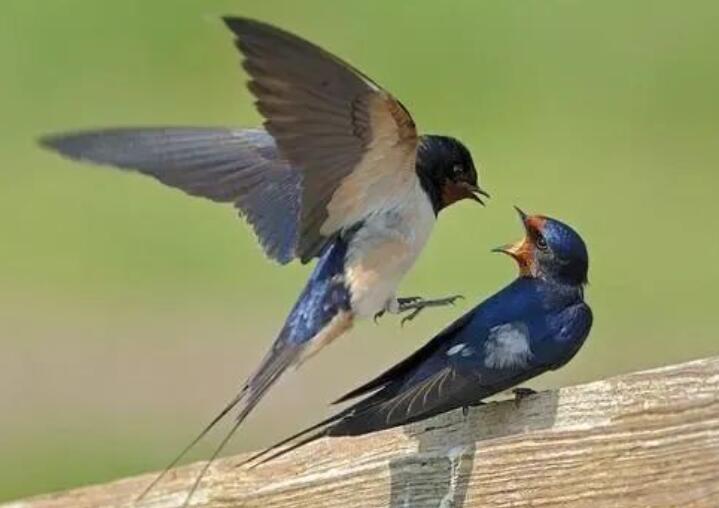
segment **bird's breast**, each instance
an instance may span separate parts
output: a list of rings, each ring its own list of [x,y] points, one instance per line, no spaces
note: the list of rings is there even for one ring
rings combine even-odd
[[[424,247],[431,233],[435,220],[435,214],[429,199],[418,183],[403,199],[397,200],[393,206],[378,211],[365,218],[362,225],[352,238],[348,249],[345,266],[347,284],[350,290],[353,312],[360,317],[369,317],[384,309],[390,299],[395,298],[395,292],[401,280],[413,265]]]

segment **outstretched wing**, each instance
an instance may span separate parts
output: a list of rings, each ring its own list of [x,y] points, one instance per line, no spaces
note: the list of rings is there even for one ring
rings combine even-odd
[[[315,256],[332,234],[359,221],[369,213],[401,195],[416,182],[415,162],[418,139],[413,120],[401,103],[358,71],[322,49],[298,37],[266,24],[244,18],[227,17],[224,21],[236,36],[236,44],[244,57],[243,66],[251,78],[248,87],[255,97],[258,110],[265,118],[265,128],[275,139],[281,152],[302,174],[301,224],[298,253],[303,262]]]
[[[221,202],[233,203],[251,225],[267,255],[281,263],[287,263],[294,258],[298,238],[301,191],[301,173],[294,170],[280,154],[272,137],[266,131],[210,128],[122,128],[52,135],[40,139],[42,145],[70,158],[133,170],[153,177],[165,184],[182,190],[189,194]]]

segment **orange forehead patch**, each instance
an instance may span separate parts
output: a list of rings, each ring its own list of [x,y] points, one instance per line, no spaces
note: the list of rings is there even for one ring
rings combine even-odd
[[[531,229],[538,231],[542,231],[546,223],[546,218],[541,216],[528,216],[525,221],[525,224]]]

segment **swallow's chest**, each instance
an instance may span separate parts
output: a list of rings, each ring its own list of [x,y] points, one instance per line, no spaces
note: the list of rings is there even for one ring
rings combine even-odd
[[[435,216],[431,203],[425,193],[419,187],[394,205],[377,212],[366,218],[361,227],[352,238],[347,252],[345,274],[352,298],[353,312],[363,317],[369,317],[384,309],[388,301],[394,298],[397,287],[403,277],[414,264],[428,240],[435,222]]]

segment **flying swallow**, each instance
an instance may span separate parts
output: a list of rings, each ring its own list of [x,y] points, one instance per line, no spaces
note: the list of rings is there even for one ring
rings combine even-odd
[[[419,135],[412,117],[402,103],[361,72],[312,43],[270,25],[244,18],[227,17],[223,19],[234,35],[259,112],[264,116],[264,130],[183,128],[115,129],[55,135],[40,140],[43,145],[71,158],[138,171],[188,193],[221,202],[231,202],[250,223],[267,255],[283,264],[297,258],[304,263],[319,257],[311,276],[267,355],[234,398],[197,438],[201,437],[232,409],[237,411],[235,426],[217,452],[287,367],[297,366],[348,330],[356,319],[410,311],[410,319],[424,307],[451,304],[456,297],[429,301],[421,298],[397,298],[396,289],[425,246],[440,210],[466,198],[479,202],[488,195],[479,186],[476,168],[469,150],[457,139],[445,136]]]
[[[375,379],[340,398],[338,404],[362,396],[366,397],[336,415],[273,446],[249,459],[257,465],[285,454],[324,436],[356,436],[421,420],[453,409],[479,405],[486,398],[514,387],[549,370],[557,369],[567,363],[579,350],[589,333],[593,319],[591,310],[584,300],[584,287],[587,283],[588,255],[585,243],[571,227],[555,219],[538,215],[528,216],[518,209],[526,232],[523,241],[494,250],[512,256],[519,265],[520,277],[453,323],[416,352]]]

